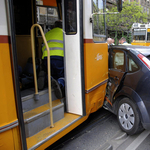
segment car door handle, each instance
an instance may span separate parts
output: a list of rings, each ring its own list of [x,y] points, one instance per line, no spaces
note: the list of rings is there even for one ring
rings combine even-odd
[[[119,79],[116,75],[114,78],[115,80],[119,80]]]

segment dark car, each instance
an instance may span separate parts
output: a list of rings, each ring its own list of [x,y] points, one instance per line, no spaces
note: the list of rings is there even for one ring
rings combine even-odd
[[[113,46],[109,48],[109,81],[108,81],[106,97],[104,104],[104,108],[105,108],[117,115],[118,121],[120,126],[122,130],[131,135],[135,134],[143,130],[144,129],[150,129],[150,62],[148,58],[150,57],[150,47],[146,46],[119,45],[120,46]]]

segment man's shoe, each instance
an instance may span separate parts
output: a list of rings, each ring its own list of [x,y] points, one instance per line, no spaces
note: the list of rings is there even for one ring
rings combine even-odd
[[[37,84],[38,82],[38,88],[39,90],[43,90],[45,85],[45,72],[44,71],[40,71],[38,75],[38,79]]]
[[[62,98],[62,93],[59,83],[54,79],[52,79],[51,83],[52,87],[54,90],[54,92],[57,98],[60,99]]]
[[[62,84],[58,84],[60,85],[60,88],[62,93],[62,97],[65,97],[65,88]]]

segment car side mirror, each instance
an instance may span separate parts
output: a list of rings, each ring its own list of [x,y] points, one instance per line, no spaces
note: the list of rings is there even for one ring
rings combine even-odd
[[[122,10],[122,0],[116,0],[116,1],[118,12],[121,12]]]

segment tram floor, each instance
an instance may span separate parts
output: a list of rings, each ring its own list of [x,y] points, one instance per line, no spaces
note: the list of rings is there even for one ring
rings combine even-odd
[[[107,111],[102,108],[98,112],[91,114],[87,120],[75,129],[72,131],[48,148],[45,150],[140,150],[142,146],[142,150],[149,150],[150,146],[150,131],[148,131],[144,130],[142,133],[131,136],[127,135],[125,132],[121,131],[117,121],[117,117],[113,114]]]

